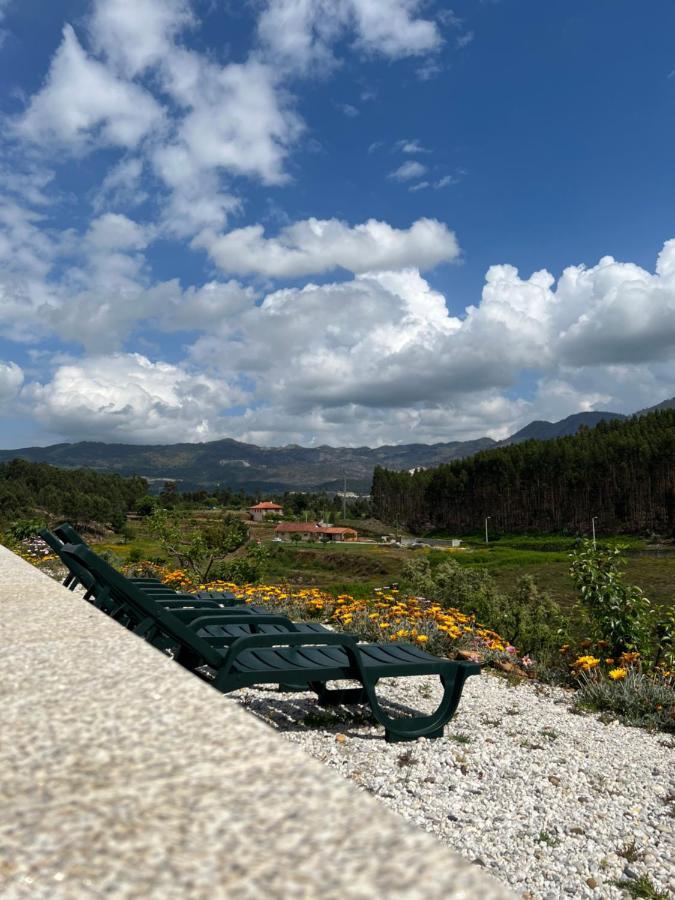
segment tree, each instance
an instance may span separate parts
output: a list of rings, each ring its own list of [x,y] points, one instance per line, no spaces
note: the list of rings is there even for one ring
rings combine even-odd
[[[197,527],[190,531],[186,529],[184,522],[174,514],[157,509],[149,519],[149,527],[151,532],[160,542],[165,553],[175,557],[181,567],[202,583],[212,572],[214,565],[223,561],[246,543],[248,539],[248,527],[242,520],[232,516],[226,516],[217,523]]]

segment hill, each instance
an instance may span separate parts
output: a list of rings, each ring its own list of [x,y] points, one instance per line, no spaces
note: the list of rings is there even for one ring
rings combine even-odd
[[[374,468],[379,465],[396,469],[405,469],[420,466],[428,467],[469,455],[495,445],[490,438],[475,441],[442,443],[432,445],[418,444],[379,447],[337,448],[326,446],[307,448],[294,445],[277,448],[266,448],[229,439],[205,443],[144,446],[85,442],[0,451],[0,462],[16,458],[67,468],[87,467],[96,471],[126,475],[138,474],[151,482],[177,481],[183,490],[221,484],[250,491],[319,490],[340,490],[346,474],[350,490],[369,492]]]
[[[584,412],[571,415],[557,422],[535,420],[513,435],[500,442],[500,446],[504,446],[534,439],[539,440],[549,440],[575,434],[583,427],[593,428],[602,421],[623,420],[627,418],[624,414],[602,411],[597,412]]]
[[[362,493],[370,492],[373,472],[376,467],[399,471],[421,468],[426,469],[468,457],[484,450],[521,443],[530,439],[549,440],[577,433],[581,427],[594,428],[600,421],[626,420],[622,413],[608,412],[580,412],[557,422],[535,421],[499,443],[487,437],[474,440],[427,444],[419,443],[352,448],[324,446],[310,447],[291,445],[280,447],[263,447],[230,439],[201,443],[185,443],[166,445],[109,444],[102,442],[61,443],[45,447],[31,447],[0,451],[0,463],[16,458],[45,463],[67,469],[84,467],[100,472],[141,476],[157,486],[167,480],[176,481],[181,490],[196,490],[220,485],[249,492],[282,492],[286,490],[322,491],[342,490],[345,475],[350,490]],[[675,405],[674,397],[654,408],[668,408]]]

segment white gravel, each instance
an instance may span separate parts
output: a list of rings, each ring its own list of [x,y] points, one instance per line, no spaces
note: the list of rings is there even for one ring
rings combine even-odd
[[[675,741],[670,734],[652,734],[614,722],[605,725],[598,716],[572,714],[570,691],[528,683],[513,687],[499,677],[487,673],[468,679],[456,718],[447,725],[443,739],[386,744],[382,729],[358,711],[363,707],[321,710],[312,694],[282,694],[269,689],[244,689],[230,696],[281,730],[287,737],[401,814],[503,880],[525,898],[618,898],[630,896],[611,882],[644,875],[667,896],[675,892]],[[441,698],[437,680],[430,677],[380,681],[378,694],[396,708],[430,709]],[[633,855],[619,853],[634,842]]]

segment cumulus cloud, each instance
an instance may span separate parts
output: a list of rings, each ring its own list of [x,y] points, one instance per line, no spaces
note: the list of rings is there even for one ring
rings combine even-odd
[[[82,47],[72,27],[65,25],[62,42],[52,61],[46,81],[40,92],[33,97],[27,109],[14,125],[18,134],[37,143],[54,143],[76,150],[82,150],[92,143],[122,147],[133,147],[162,120],[162,109],[152,96],[139,86],[117,77],[101,63],[89,56]]]
[[[357,273],[378,269],[414,267],[425,269],[431,268],[439,263],[455,260],[460,252],[455,234],[435,219],[419,219],[407,229],[397,229],[385,222],[372,219],[352,227],[337,219],[321,220],[313,218],[297,222],[282,229],[277,237],[267,238],[261,225],[249,226],[221,235],[206,231],[193,241],[194,246],[205,248],[216,264],[225,272],[241,274],[255,274],[278,278],[289,278],[341,268]]]
[[[226,407],[239,396],[223,381],[163,362],[153,362],[138,354],[117,354],[110,356],[99,356],[59,367],[49,383],[31,385],[29,393],[37,418],[49,432],[67,435],[76,439],[94,438],[115,441],[128,441],[140,443],[207,440],[219,436],[219,431],[213,431]]]
[[[0,407],[4,406],[16,398],[23,383],[24,377],[22,369],[16,364],[12,362],[4,362],[0,361]]]
[[[268,0],[258,22],[258,34],[264,51],[280,65],[292,70],[305,70],[311,66],[327,70],[336,64],[331,46],[339,39],[351,34],[355,46],[364,53],[392,58],[399,58],[423,55],[438,50],[442,43],[442,38],[435,22],[416,16],[424,4],[419,0],[379,0],[378,4],[370,0]]]
[[[604,257],[594,268],[572,267],[565,270],[558,285],[557,296],[566,308],[560,340],[561,359],[572,364],[635,363],[671,356],[675,345],[675,239],[665,244],[658,258],[654,275],[634,264],[617,262],[611,257]],[[578,313],[572,320],[570,314]]]
[[[98,52],[106,55],[113,65],[128,77],[133,77],[161,61],[172,48],[173,41],[180,31],[194,22],[189,0],[135,0],[131,3],[126,0],[96,0],[90,22],[90,28],[94,45]]]
[[[279,184],[285,180],[283,162],[288,149],[301,133],[302,123],[290,106],[288,97],[279,90],[277,75],[272,68],[254,59],[221,67],[195,52],[175,50],[165,64],[165,85],[179,104],[188,110],[178,129],[176,147],[183,152],[182,164],[198,170],[224,169],[235,174],[260,177],[267,184]]]

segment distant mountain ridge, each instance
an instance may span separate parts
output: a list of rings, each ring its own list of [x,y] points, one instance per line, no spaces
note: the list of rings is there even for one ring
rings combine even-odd
[[[377,466],[395,470],[431,467],[473,455],[479,451],[532,439],[545,440],[575,434],[582,426],[593,428],[601,421],[629,418],[621,413],[599,411],[577,413],[557,422],[534,421],[503,441],[497,442],[487,437],[474,440],[429,444],[409,444],[351,448],[323,446],[312,448],[290,445],[283,447],[261,447],[227,438],[202,444],[138,445],[92,442],[62,443],[44,447],[32,447],[0,451],[0,463],[17,457],[36,462],[43,462],[63,468],[89,468],[97,471],[130,475],[140,475],[152,481],[176,480],[182,490],[220,485],[252,491],[317,490],[340,490],[346,475],[349,489],[365,493],[370,490],[373,470]],[[659,409],[675,408],[675,397],[635,414],[640,415]]]
[[[549,440],[574,434],[582,427],[593,428],[602,421],[625,420],[628,416],[618,413],[603,411],[596,412],[584,412],[571,415],[557,422],[553,423],[543,420],[535,420],[513,435],[499,443],[499,445],[510,445],[532,439],[541,440]]]

